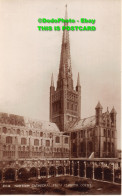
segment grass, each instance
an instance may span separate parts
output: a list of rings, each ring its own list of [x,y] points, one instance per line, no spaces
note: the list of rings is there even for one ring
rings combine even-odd
[[[35,194],[58,195],[82,195],[80,194],[87,195],[112,195],[117,195],[121,194],[121,185],[117,185],[115,184],[97,181],[94,181],[90,179],[86,179],[72,176],[57,176],[59,177],[54,177],[48,178],[50,179],[44,178],[39,180],[35,180],[27,181],[26,183],[21,181],[22,182],[12,182],[11,184],[9,183],[4,183],[4,185],[11,185],[11,187],[3,187],[2,183],[0,186],[0,194],[13,194],[11,195],[18,194]],[[29,187],[15,187],[15,185],[29,185]]]

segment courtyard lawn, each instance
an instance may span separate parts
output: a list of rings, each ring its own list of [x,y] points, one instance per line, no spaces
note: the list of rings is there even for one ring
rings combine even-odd
[[[11,195],[18,194],[37,194],[56,195],[97,195],[116,195],[121,194],[121,185],[104,182],[96,181],[90,180],[92,179],[87,179],[71,176],[60,176],[58,177],[51,177],[47,179],[45,178],[39,179],[41,180],[33,179],[29,180],[25,182],[21,181],[15,182],[5,182],[3,185],[1,182],[0,187],[0,194],[13,194]],[[21,187],[18,186],[20,185]]]

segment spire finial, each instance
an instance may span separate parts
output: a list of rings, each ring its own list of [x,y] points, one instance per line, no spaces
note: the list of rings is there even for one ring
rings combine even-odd
[[[67,4],[64,6],[66,7],[65,14],[65,19],[68,19],[67,8]]]
[[[52,72],[51,81],[51,86],[54,87],[54,82],[53,78],[53,74]]]

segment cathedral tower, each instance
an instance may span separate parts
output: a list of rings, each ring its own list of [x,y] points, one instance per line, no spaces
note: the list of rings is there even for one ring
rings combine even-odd
[[[81,92],[80,77],[78,72],[78,74],[77,85],[75,90],[74,91],[71,63],[70,51],[69,32],[66,30],[64,30],[63,33],[61,51],[60,62],[58,78],[57,83],[57,87],[55,90],[53,79],[53,75],[51,79],[50,94],[50,121],[56,123],[60,130],[61,131],[66,131],[71,123],[74,121],[79,120],[81,117]],[[67,19],[67,7],[66,5],[65,19]],[[68,23],[64,23],[64,26],[68,26]]]

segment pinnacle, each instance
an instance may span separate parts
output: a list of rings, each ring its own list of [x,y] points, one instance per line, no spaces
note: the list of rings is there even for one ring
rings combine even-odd
[[[98,103],[95,109],[99,109],[97,108],[103,109],[103,108],[99,101],[98,102]]]
[[[77,83],[77,86],[80,86],[80,76],[78,71]]]
[[[51,86],[54,87],[54,82],[53,78],[53,74],[52,72],[51,81]]]
[[[111,111],[111,113],[115,113],[116,114],[117,113],[114,107],[114,105]]]

